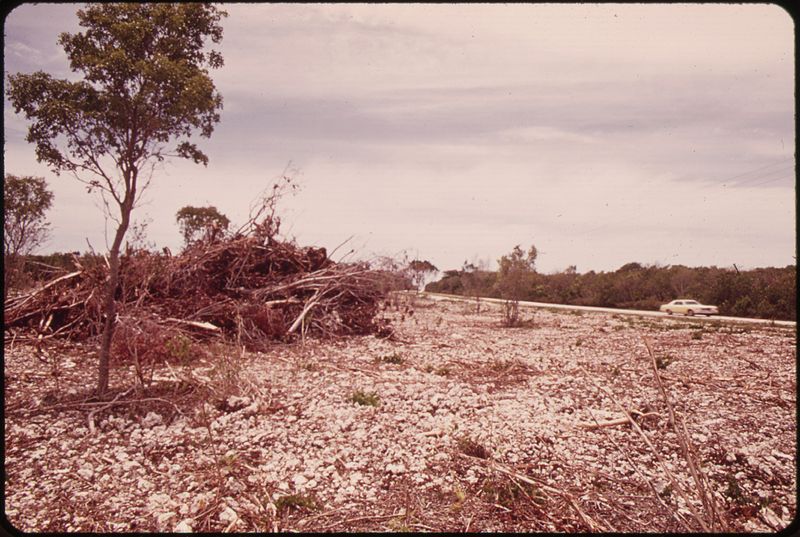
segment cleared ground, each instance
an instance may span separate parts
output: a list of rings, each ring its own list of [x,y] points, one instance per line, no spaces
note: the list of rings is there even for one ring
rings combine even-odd
[[[52,348],[38,359],[31,347],[5,343],[5,512],[12,524],[25,531],[404,531],[693,531],[697,530],[772,531],[786,526],[796,514],[796,328],[702,322],[680,318],[638,318],[598,312],[524,311],[530,320],[521,328],[501,328],[499,305],[459,303],[407,298],[386,310],[398,329],[394,340],[365,337],[275,347],[265,353],[241,353],[231,348],[211,347],[213,357],[158,370],[148,390],[133,391],[130,372],[119,369],[112,374],[118,397],[114,405],[86,400],[94,379],[94,357],[87,347]],[[689,458],[699,462],[699,482],[692,477],[680,439],[688,439]],[[660,392],[645,341],[650,342],[667,398]],[[638,426],[632,427],[622,410],[630,412]],[[670,401],[678,427],[670,425]]]

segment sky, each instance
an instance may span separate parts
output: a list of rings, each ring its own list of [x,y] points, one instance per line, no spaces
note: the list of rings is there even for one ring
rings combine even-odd
[[[182,240],[174,215],[180,207],[213,205],[238,225],[247,221],[250,205],[289,168],[301,189],[281,200],[282,230],[302,246],[323,246],[350,260],[387,256],[427,259],[442,270],[459,269],[466,260],[495,269],[497,259],[518,244],[538,248],[537,271],[551,273],[575,265],[578,272],[614,270],[627,263],[750,268],[796,264],[794,25],[790,14],[772,4],[224,4],[223,67],[210,73],[225,102],[220,121],[210,139],[195,138],[210,160],[207,167],[175,159],[158,170],[133,219],[146,224],[148,242],[179,252]],[[105,219],[99,200],[69,175],[58,176],[36,161],[33,146],[25,142],[28,123],[4,101],[4,173],[44,176],[56,198],[48,216],[53,233],[41,252],[106,249],[114,230],[103,233]],[[56,40],[60,32],[81,32],[75,13],[81,4],[24,4],[10,12],[4,22],[4,74],[43,70],[59,78],[77,79]]]

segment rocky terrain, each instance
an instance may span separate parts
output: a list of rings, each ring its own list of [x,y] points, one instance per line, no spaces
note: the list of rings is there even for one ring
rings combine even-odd
[[[229,531],[677,531],[775,531],[788,525],[796,515],[796,329],[669,318],[642,318],[603,313],[525,310],[528,321],[519,328],[500,327],[500,306],[484,304],[477,314],[472,302],[436,302],[423,298],[407,298],[387,309],[396,330],[393,339],[365,336],[275,346],[259,354],[216,344],[205,357],[158,368],[148,386],[135,386],[133,373],[121,367],[112,371],[113,402],[90,399],[96,366],[93,347],[51,344],[40,350],[5,338],[5,516],[17,529],[34,532]]]

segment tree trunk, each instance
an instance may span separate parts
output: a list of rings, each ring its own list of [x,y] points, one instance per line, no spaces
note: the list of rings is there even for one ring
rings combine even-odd
[[[19,284],[21,270],[20,267],[20,256],[16,253],[9,253],[4,258],[4,303],[7,301],[8,295],[11,288]]]
[[[8,294],[12,278],[11,279],[12,269],[11,256],[4,256],[4,290],[4,304],[7,302]]]
[[[120,250],[124,236],[129,226],[131,207],[121,206],[122,215],[109,255],[110,271],[105,293],[103,308],[104,319],[99,356],[97,394],[101,398],[108,390],[109,380],[110,352],[116,320],[116,307],[115,294],[119,284],[120,262]]]

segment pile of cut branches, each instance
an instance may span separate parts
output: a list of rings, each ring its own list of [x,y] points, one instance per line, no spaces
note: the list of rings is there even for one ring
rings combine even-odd
[[[203,240],[192,244],[179,255],[138,250],[126,252],[122,257],[120,284],[116,292],[118,318],[122,324],[135,326],[139,321],[188,334],[194,339],[221,337],[253,349],[262,348],[272,341],[289,341],[312,333],[321,337],[354,334],[391,335],[391,329],[386,321],[377,315],[388,290],[385,273],[371,269],[367,263],[336,263],[329,259],[324,248],[300,248],[293,242],[275,240],[274,234],[263,231],[268,227],[257,225],[228,237]],[[75,257],[76,270],[56,277],[35,290],[8,300],[4,307],[6,330],[19,328],[34,329],[40,338],[57,336],[80,340],[99,334],[102,328],[101,300],[108,275],[108,266],[102,262],[83,263]]]

